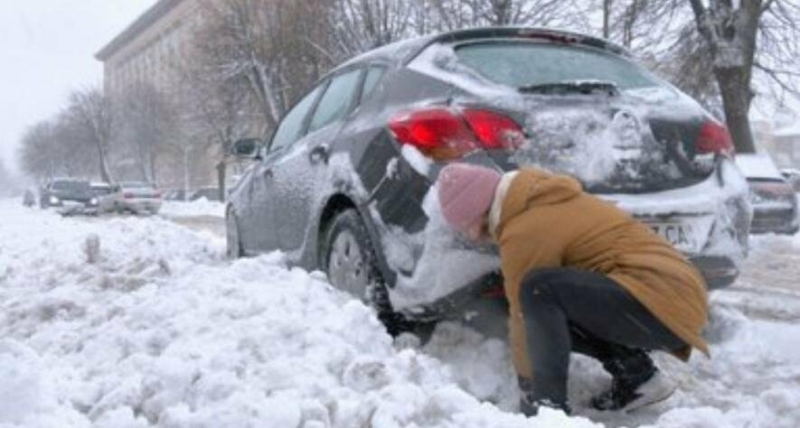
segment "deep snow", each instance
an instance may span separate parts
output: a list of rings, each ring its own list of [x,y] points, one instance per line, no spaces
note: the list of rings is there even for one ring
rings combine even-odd
[[[586,408],[586,400],[610,381],[595,361],[574,357],[570,387],[577,417],[546,411],[532,420],[513,413],[517,394],[505,344],[453,324],[442,325],[423,349],[408,335],[393,343],[368,308],[331,288],[320,273],[287,268],[279,253],[233,262],[224,260],[224,242],[210,233],[199,233],[159,217],[65,218],[0,200],[0,427],[185,427],[255,426],[278,427],[588,427],[603,426],[718,427],[800,427],[800,237],[757,237],[742,279],[729,289],[712,294],[713,317],[708,336],[712,344],[712,360],[696,355],[687,366],[665,355],[657,355],[658,363],[680,384],[680,391],[667,402],[630,415],[595,413]],[[88,243],[99,239],[99,251]]]

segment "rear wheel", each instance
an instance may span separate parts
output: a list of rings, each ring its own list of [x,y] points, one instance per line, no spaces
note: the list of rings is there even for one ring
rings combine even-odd
[[[240,235],[238,226],[238,222],[236,218],[235,212],[231,207],[226,214],[226,256],[231,259],[236,259],[241,257],[243,253],[241,247]]]
[[[327,272],[330,282],[335,288],[345,291],[358,298],[374,308],[390,334],[395,335],[409,330],[410,323],[401,315],[393,312],[384,280],[377,266],[376,256],[371,241],[361,217],[354,209],[347,209],[336,216],[329,224],[322,234],[320,255],[323,269]]]

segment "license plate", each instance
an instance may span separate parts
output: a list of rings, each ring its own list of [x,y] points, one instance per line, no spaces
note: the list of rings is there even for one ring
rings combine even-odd
[[[693,229],[690,224],[676,223],[648,223],[648,226],[656,233],[672,244],[673,246],[682,251],[691,252],[696,250],[697,246],[696,236]]]

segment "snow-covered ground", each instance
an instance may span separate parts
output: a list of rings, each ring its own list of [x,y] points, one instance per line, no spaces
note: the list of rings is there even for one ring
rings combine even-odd
[[[729,289],[712,295],[713,315],[708,337],[712,343],[712,360],[696,355],[687,366],[664,355],[656,356],[661,366],[681,385],[678,393],[666,402],[630,415],[593,413],[585,406],[588,398],[610,382],[597,363],[582,357],[573,358],[571,394],[577,417],[548,410],[529,420],[515,413],[516,390],[505,344],[449,323],[439,327],[430,342],[421,349],[410,336],[393,343],[368,308],[331,288],[321,274],[286,268],[279,253],[233,262],[224,260],[224,242],[217,235],[188,228],[161,217],[62,218],[52,213],[26,209],[16,201],[0,201],[0,427],[245,427],[595,427],[604,426],[717,427],[800,427],[800,237],[766,237],[754,239],[753,253],[742,279]]]

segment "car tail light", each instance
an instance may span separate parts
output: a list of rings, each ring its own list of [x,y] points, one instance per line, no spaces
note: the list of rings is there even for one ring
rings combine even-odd
[[[472,109],[461,111],[444,107],[434,107],[400,113],[389,120],[389,128],[399,143],[413,146],[426,155],[438,160],[458,158],[478,149],[509,149],[517,147],[524,138],[524,134],[519,126],[511,119],[491,111]]]
[[[708,121],[702,125],[696,140],[696,149],[698,154],[710,154],[717,153],[730,156],[734,155],[734,148],[731,136],[727,128],[723,125],[714,121]]]
[[[517,123],[505,116],[490,111],[482,110],[468,109],[463,112],[463,115],[484,149],[511,149],[519,147],[522,143],[525,137],[524,133]]]
[[[124,194],[123,192],[123,197],[127,199],[130,199],[135,197],[134,193],[126,192]]]

